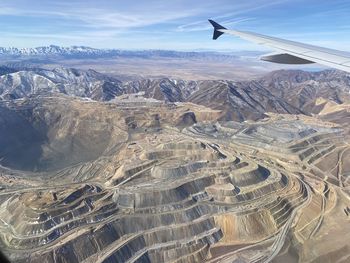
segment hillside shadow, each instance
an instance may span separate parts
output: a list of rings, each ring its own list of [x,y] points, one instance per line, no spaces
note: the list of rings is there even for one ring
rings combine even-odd
[[[46,132],[46,128],[43,124],[37,123],[38,127],[34,127],[32,123],[29,122],[25,115],[31,110],[26,110],[19,112],[0,105],[0,164],[7,167],[14,169],[30,171],[34,171],[36,170],[41,157],[43,153],[41,146],[47,141]]]

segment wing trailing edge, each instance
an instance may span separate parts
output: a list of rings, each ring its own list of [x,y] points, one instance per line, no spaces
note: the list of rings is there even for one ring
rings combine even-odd
[[[295,56],[285,53],[281,53],[283,54],[271,54],[265,55],[260,57],[261,60],[275,63],[284,64],[311,64],[315,63],[315,62],[308,60]]]

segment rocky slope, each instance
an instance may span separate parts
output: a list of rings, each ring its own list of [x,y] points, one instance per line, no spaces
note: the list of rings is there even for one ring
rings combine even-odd
[[[335,102],[336,104],[349,103],[350,101],[350,74],[341,71],[331,70],[313,73],[301,71],[289,71],[283,70],[270,73],[258,81],[259,85],[266,87],[270,92],[276,96],[284,98],[289,103],[301,110],[308,113],[318,113],[323,107],[316,101],[320,98]]]
[[[127,140],[129,134],[124,130],[151,129],[157,129],[161,125],[167,124],[176,127],[185,127],[200,121],[218,119],[219,112],[201,106],[190,104],[178,105],[165,103],[161,101],[144,99],[143,97],[128,97],[115,100],[111,103],[99,103],[89,100],[75,100],[68,96],[58,94],[54,97],[34,96],[30,99],[0,102],[0,163],[8,167],[19,170],[38,171],[55,170],[72,165],[92,160],[116,148]],[[129,101],[129,106],[133,103],[141,108],[143,104],[148,107],[143,111],[134,110],[120,112],[116,106],[120,105],[123,110],[124,100]],[[168,108],[173,108],[178,110],[172,113]]]
[[[94,99],[95,100],[108,100],[123,93],[122,84],[119,80],[115,79],[92,70],[86,71],[82,71],[74,69],[57,68],[51,71],[42,69],[30,70],[20,70],[20,71],[0,76],[0,97],[5,100],[22,98],[37,94],[48,93],[61,93],[73,96],[85,97]]]

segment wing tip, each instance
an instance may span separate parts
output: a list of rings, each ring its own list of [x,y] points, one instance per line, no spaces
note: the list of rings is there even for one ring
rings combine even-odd
[[[225,33],[222,32],[217,30],[224,29],[224,30],[228,29],[224,27],[213,20],[209,19],[208,20],[214,28],[213,36],[213,40],[215,40],[221,36],[221,35]]]

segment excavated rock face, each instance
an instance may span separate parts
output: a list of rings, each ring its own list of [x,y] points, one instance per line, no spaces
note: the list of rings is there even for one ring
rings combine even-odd
[[[0,137],[1,160],[0,227],[1,250],[14,262],[238,262],[264,262],[274,259],[278,262],[345,260],[348,255],[350,238],[348,189],[350,185],[348,155],[349,133],[337,125],[309,117],[272,114],[260,122],[218,122],[223,113],[198,105],[182,103],[173,104],[154,100],[127,98],[103,103],[60,96],[56,98],[38,97],[0,104],[0,130],[9,140]],[[18,154],[14,151],[12,145],[16,145]]]
[[[39,123],[36,124],[37,127],[41,126],[40,131],[35,128],[29,119],[26,118],[25,114],[21,114],[6,107],[0,106],[1,115],[0,116],[0,154],[2,157],[1,163],[6,166],[21,169],[33,169],[35,161],[39,159],[42,153],[41,145],[46,141],[47,128]]]
[[[1,163],[6,166],[15,169],[34,171],[49,171],[64,168],[71,165],[93,160],[99,157],[109,149],[110,145],[115,147],[127,139],[127,133],[122,131],[116,124],[120,118],[118,114],[114,114],[114,118],[106,113],[105,107],[96,105],[97,108],[85,107],[76,103],[66,103],[65,99],[48,99],[42,100],[26,101],[21,105],[12,105],[8,108],[1,110],[1,124],[0,155],[3,156]]]

